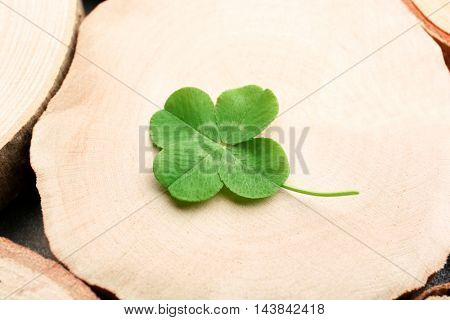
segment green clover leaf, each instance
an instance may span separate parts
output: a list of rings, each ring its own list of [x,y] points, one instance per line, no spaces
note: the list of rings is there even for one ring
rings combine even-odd
[[[276,141],[266,138],[254,138],[260,133],[274,120],[278,112],[278,104],[276,96],[268,89],[264,90],[255,84],[243,87],[225,91],[219,97],[215,106],[209,95],[200,89],[188,87],[175,91],[167,100],[163,110],[156,112],[150,120],[150,137],[154,144],[162,149],[154,159],[153,170],[156,178],[176,199],[192,202],[202,201],[211,198],[225,186],[239,196],[254,199],[269,197],[278,191],[280,187],[306,194],[320,196],[338,196],[358,194],[354,191],[331,193],[317,193],[283,185],[289,174],[289,165],[285,152]]]

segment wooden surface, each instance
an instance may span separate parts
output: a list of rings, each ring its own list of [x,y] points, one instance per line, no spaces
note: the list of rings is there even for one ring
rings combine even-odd
[[[96,297],[86,285],[54,261],[46,259],[30,250],[24,247],[18,245],[4,238],[0,238],[0,297],[9,299],[96,299]],[[32,279],[35,279],[29,285],[25,285]]]
[[[175,1],[171,2],[111,0],[99,6],[82,24],[77,50],[91,61],[77,56],[63,85],[34,131],[31,158],[42,200],[45,229],[53,252],[77,275],[92,284],[108,289],[122,298],[280,298],[296,299],[341,298],[394,298],[407,291],[423,286],[428,276],[444,265],[450,240],[449,215],[450,152],[449,129],[450,80],[438,46],[418,25],[415,18],[402,3],[388,0],[359,2],[342,0],[333,2],[269,1]],[[358,198],[318,199],[285,192],[263,201],[244,202],[224,192],[206,203],[190,206],[174,202],[160,187],[151,174],[139,169],[139,128],[147,126],[150,116],[160,107],[171,92],[183,86],[198,86],[210,93],[214,100],[222,90],[254,82],[272,89],[278,95],[282,115],[272,125],[287,132],[294,127],[297,136],[276,137],[291,155],[303,127],[312,128],[302,151],[311,173],[305,176],[298,167],[298,159],[290,159],[297,168],[287,182],[307,188],[333,190],[351,187],[362,191]],[[149,165],[156,152],[146,138]]]
[[[73,46],[80,17],[81,8],[78,0],[65,0],[57,1],[47,0],[39,1],[17,0],[7,0],[0,3],[0,150],[0,208],[4,207],[8,202],[18,194],[26,184],[30,182],[31,170],[29,170],[29,146],[32,128],[38,118],[45,108],[48,101],[54,94],[60,85],[71,61],[71,50],[66,46]]]

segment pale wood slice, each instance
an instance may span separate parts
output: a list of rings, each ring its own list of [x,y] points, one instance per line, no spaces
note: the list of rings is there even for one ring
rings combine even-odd
[[[450,4],[448,0],[402,0],[406,3],[413,13],[423,21],[425,29],[433,36],[448,46],[450,46]]]
[[[137,1],[111,0],[99,6],[82,24],[77,48],[86,59],[77,56],[62,87],[37,125],[33,136],[31,156],[41,194],[45,227],[53,252],[78,276],[123,298],[194,299],[199,298],[244,299],[394,298],[407,291],[423,286],[428,276],[442,267],[449,251],[450,117],[450,79],[438,46],[424,31],[403,3],[389,0],[352,1],[242,0],[212,1]],[[281,142],[288,154],[293,155],[303,127],[311,127],[302,151],[310,172],[307,176],[299,168],[299,158],[290,157],[292,172],[288,184],[324,191],[354,188],[361,191],[361,196],[341,198],[314,198],[283,191],[269,199],[251,202],[239,201],[225,191],[205,203],[190,205],[177,204],[164,192],[151,173],[140,168],[140,155],[145,152],[148,169],[157,151],[147,139],[140,147],[140,128],[146,128],[151,115],[158,110],[146,97],[161,107],[172,91],[184,86],[197,86],[209,92],[214,99],[224,90],[253,82],[272,89],[279,98],[281,115],[271,126],[282,130],[269,129],[266,133]],[[379,50],[350,70],[344,71],[382,46]],[[300,105],[288,109],[314,91]],[[342,76],[316,91],[343,72]]]
[[[62,0],[58,1],[48,0],[37,1],[19,0],[7,0],[0,3],[0,155],[0,208],[10,201],[21,190],[31,172],[29,162],[29,147],[31,135],[31,129],[60,85],[67,71],[71,61],[72,51],[68,48],[74,45],[78,26],[81,14],[81,5],[78,0]]]
[[[5,238],[0,238],[0,298],[10,299],[97,299],[96,295],[82,282],[56,262],[45,258],[34,252],[26,248],[12,242]]]

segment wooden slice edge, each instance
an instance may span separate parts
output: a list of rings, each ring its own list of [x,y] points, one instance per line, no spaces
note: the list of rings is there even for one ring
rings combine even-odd
[[[422,12],[414,2],[413,0],[402,0],[412,13],[423,22],[424,28],[430,35],[437,39],[448,47],[450,44],[450,30],[444,30],[439,27]]]
[[[98,298],[87,285],[71,273],[58,263],[52,260],[46,258],[27,248],[13,242],[5,238],[0,237],[0,260],[5,258],[13,260],[18,263],[43,275],[55,282],[59,286],[68,291],[75,300],[97,300]],[[18,287],[16,292],[12,293],[5,298],[14,298],[14,293],[21,291],[22,295],[27,289],[26,283],[22,288]]]
[[[84,10],[80,0],[76,0],[76,15],[71,38],[65,56],[53,81],[53,84],[48,92],[46,97],[39,103],[32,116],[27,120],[25,124],[18,124],[18,126],[22,126],[9,141],[0,147],[0,210],[13,200],[23,188],[25,182],[32,181],[33,175],[29,159],[29,153],[32,131],[34,126],[46,108],[49,102],[60,88],[68,72],[72,62],[75,51],[74,50],[78,35],[78,30],[84,15]]]
[[[442,298],[445,300],[450,298],[450,281],[449,283],[441,284],[430,288],[424,291],[415,298],[417,300],[425,300],[432,297]]]

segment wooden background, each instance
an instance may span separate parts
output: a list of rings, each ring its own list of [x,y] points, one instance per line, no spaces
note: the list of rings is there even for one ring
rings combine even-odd
[[[37,252],[45,257],[55,259],[49,248],[48,242],[43,230],[42,218],[39,195],[35,187],[31,187],[20,195],[16,200],[0,213],[0,236],[8,238],[15,242],[23,245]],[[429,279],[426,289],[436,285],[450,282],[450,255],[447,263],[443,268]],[[100,1],[84,0],[84,4],[87,15]],[[447,59],[447,63],[450,68],[450,49],[441,43],[441,46]],[[106,298],[114,298],[114,296],[106,292],[94,288],[99,296]],[[441,223],[448,223],[448,221],[444,221]],[[403,298],[408,298],[408,295]]]
[[[32,180],[30,187],[21,193],[17,199],[16,199],[4,209],[0,211],[0,237],[5,237],[32,250],[49,259],[56,260],[49,247],[48,241],[44,233],[39,194]],[[95,8],[103,0],[85,0],[83,3],[86,15]],[[113,296],[106,294],[101,290],[96,290],[97,295],[103,298],[114,298]]]

